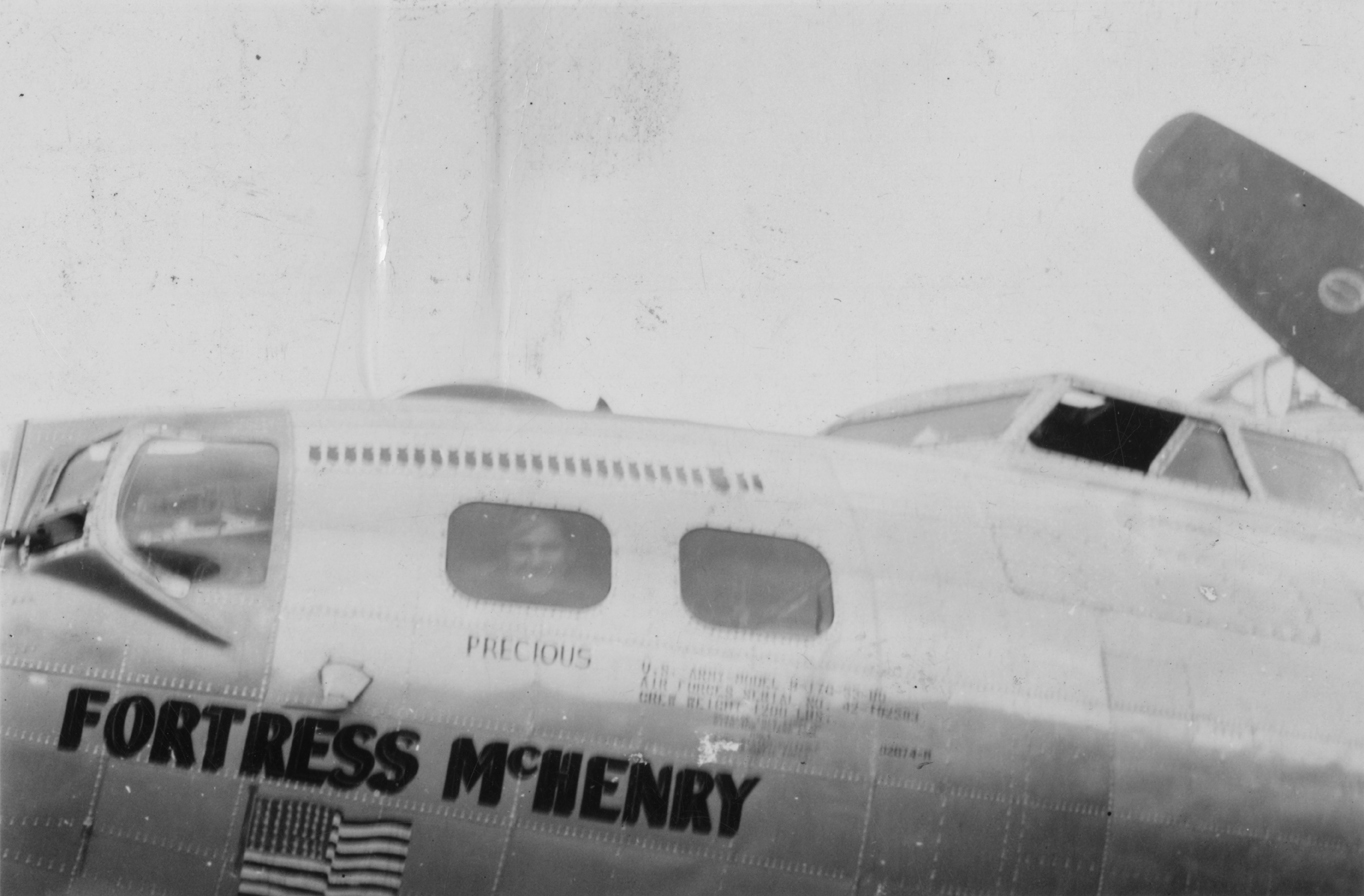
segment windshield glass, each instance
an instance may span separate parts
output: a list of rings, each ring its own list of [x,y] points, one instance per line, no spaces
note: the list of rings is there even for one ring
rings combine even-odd
[[[1170,454],[1168,462],[1157,461],[1151,470],[1152,474],[1215,488],[1236,491],[1244,495],[1249,494],[1229,444],[1221,427],[1213,421],[1186,420],[1165,450]]]
[[[1025,393],[988,400],[927,409],[850,424],[830,432],[832,436],[906,447],[925,447],[958,442],[989,440],[999,437],[1008,429],[1016,411],[1026,397]]]
[[[131,547],[148,561],[192,581],[212,580],[224,584],[253,584],[265,581],[275,507],[278,452],[273,445],[253,443],[215,443],[192,440],[154,439],[141,448],[134,459],[119,500],[118,522]]]
[[[54,488],[48,503],[54,507],[77,503],[89,503],[101,480],[109,458],[113,444],[112,438],[88,446],[73,456],[64,468]]]
[[[1316,507],[1355,518],[1364,517],[1364,493],[1347,457],[1330,447],[1243,428],[1242,435],[1262,481],[1271,496],[1289,502]]]

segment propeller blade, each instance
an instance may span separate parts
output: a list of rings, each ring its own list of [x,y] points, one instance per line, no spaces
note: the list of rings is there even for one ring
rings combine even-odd
[[[1353,405],[1364,410],[1364,206],[1290,162],[1204,116],[1190,113],[1171,120],[1151,137],[1138,159],[1134,177],[1137,193],[1228,294],[1295,359]]]

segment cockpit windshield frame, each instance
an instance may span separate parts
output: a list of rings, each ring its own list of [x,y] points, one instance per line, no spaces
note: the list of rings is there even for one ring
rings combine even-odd
[[[1254,501],[1257,505],[1342,516],[1341,511],[1322,502],[1290,501],[1270,489],[1261,476],[1243,434],[1252,431],[1303,445],[1305,450],[1328,450],[1344,459],[1356,479],[1364,480],[1356,459],[1338,445],[1319,439],[1275,431],[1246,413],[1221,406],[1183,403],[1149,397],[1072,376],[1053,377],[1051,386],[1040,391],[1026,413],[1020,413],[1009,439],[1017,443],[1021,456],[1035,458],[1037,463],[1052,457],[1146,482],[1167,484],[1181,493]],[[1182,416],[1182,421],[1147,468],[1135,469],[1052,453],[1032,443],[1029,437],[1058,404],[1077,391],[1146,408],[1153,414]],[[1199,431],[1218,432],[1230,454],[1216,470],[1221,481],[1213,483],[1184,478],[1171,472],[1171,463],[1193,433]],[[1235,475],[1226,467],[1227,460],[1235,460]]]
[[[1364,483],[1364,471],[1357,457],[1337,443],[1296,433],[1278,432],[1243,409],[1222,404],[1190,403],[1159,399],[1066,373],[1030,379],[947,387],[857,410],[822,432],[838,438],[843,430],[923,413],[979,405],[1021,395],[1009,426],[988,438],[916,439],[908,426],[905,442],[889,437],[845,438],[914,452],[933,449],[1013,457],[1024,466],[1054,473],[1062,468],[1080,476],[1141,482],[1157,490],[1173,489],[1176,494],[1318,512],[1354,518],[1326,501],[1291,500],[1275,492],[1257,471],[1256,461],[1241,433],[1253,431],[1303,444],[1302,453],[1329,451],[1343,459],[1356,479]],[[1054,443],[1038,436],[1039,429],[1060,404],[1069,407],[1073,426],[1082,426],[1087,396],[1097,414],[1107,409],[1112,422],[1155,427],[1146,445],[1136,445],[1140,458],[1109,459],[1089,454],[1106,450],[1099,442],[1086,448],[1084,434],[1078,430]],[[1364,504],[1351,498],[1341,507]]]
[[[285,556],[289,499],[292,490],[291,437],[288,416],[284,411],[257,411],[227,414],[191,415],[154,422],[132,422],[114,437],[100,481],[89,496],[65,509],[48,504],[67,463],[87,449],[72,451],[61,465],[54,465],[40,487],[18,533],[20,568],[72,582],[169,622],[194,635],[224,644],[232,642],[226,633],[236,627],[230,618],[213,618],[222,611],[213,598],[198,599],[199,591],[224,586],[258,589],[261,594],[276,592],[282,581],[284,564],[272,558]],[[230,536],[263,534],[272,559],[255,562],[250,572],[237,578],[204,573],[206,568],[174,568],[137,549],[123,529],[124,493],[139,457],[151,443],[177,441],[196,444],[251,444],[270,453],[273,479],[268,512],[248,534],[238,518],[225,518],[214,534]],[[55,539],[44,535],[44,528],[56,523],[72,530]]]

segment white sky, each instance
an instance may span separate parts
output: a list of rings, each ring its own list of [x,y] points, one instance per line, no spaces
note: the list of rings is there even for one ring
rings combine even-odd
[[[10,0],[0,12],[0,237],[6,247],[0,290],[0,417],[61,416],[168,405],[216,405],[363,393],[362,354],[382,394],[454,379],[498,380],[583,409],[603,395],[616,411],[808,433],[861,404],[944,384],[1066,369],[1186,398],[1272,347],[1169,237],[1131,189],[1131,169],[1146,138],[1168,118],[1195,109],[1247,134],[1355,196],[1364,198],[1363,5],[1286,3],[1038,4],[473,5],[424,1],[347,5],[320,2],[113,4]]]

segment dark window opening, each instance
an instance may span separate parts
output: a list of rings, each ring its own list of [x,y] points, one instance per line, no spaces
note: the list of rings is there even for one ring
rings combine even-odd
[[[73,512],[44,519],[32,528],[27,537],[26,546],[28,553],[35,555],[45,553],[81,538],[84,534],[87,510],[81,509]]]
[[[679,547],[681,594],[685,606],[699,621],[726,628],[812,637],[826,630],[833,620],[831,574],[827,561],[815,548],[794,540],[714,529],[697,529],[684,534]]]
[[[446,572],[453,585],[470,598],[495,602],[567,608],[587,608],[603,601],[611,586],[611,538],[604,524],[584,513],[481,502],[462,505],[451,514],[447,536]]]
[[[1184,418],[1177,413],[1091,393],[1073,391],[1067,394],[1029,436],[1029,441],[1040,449],[1143,472],[1148,470]]]

